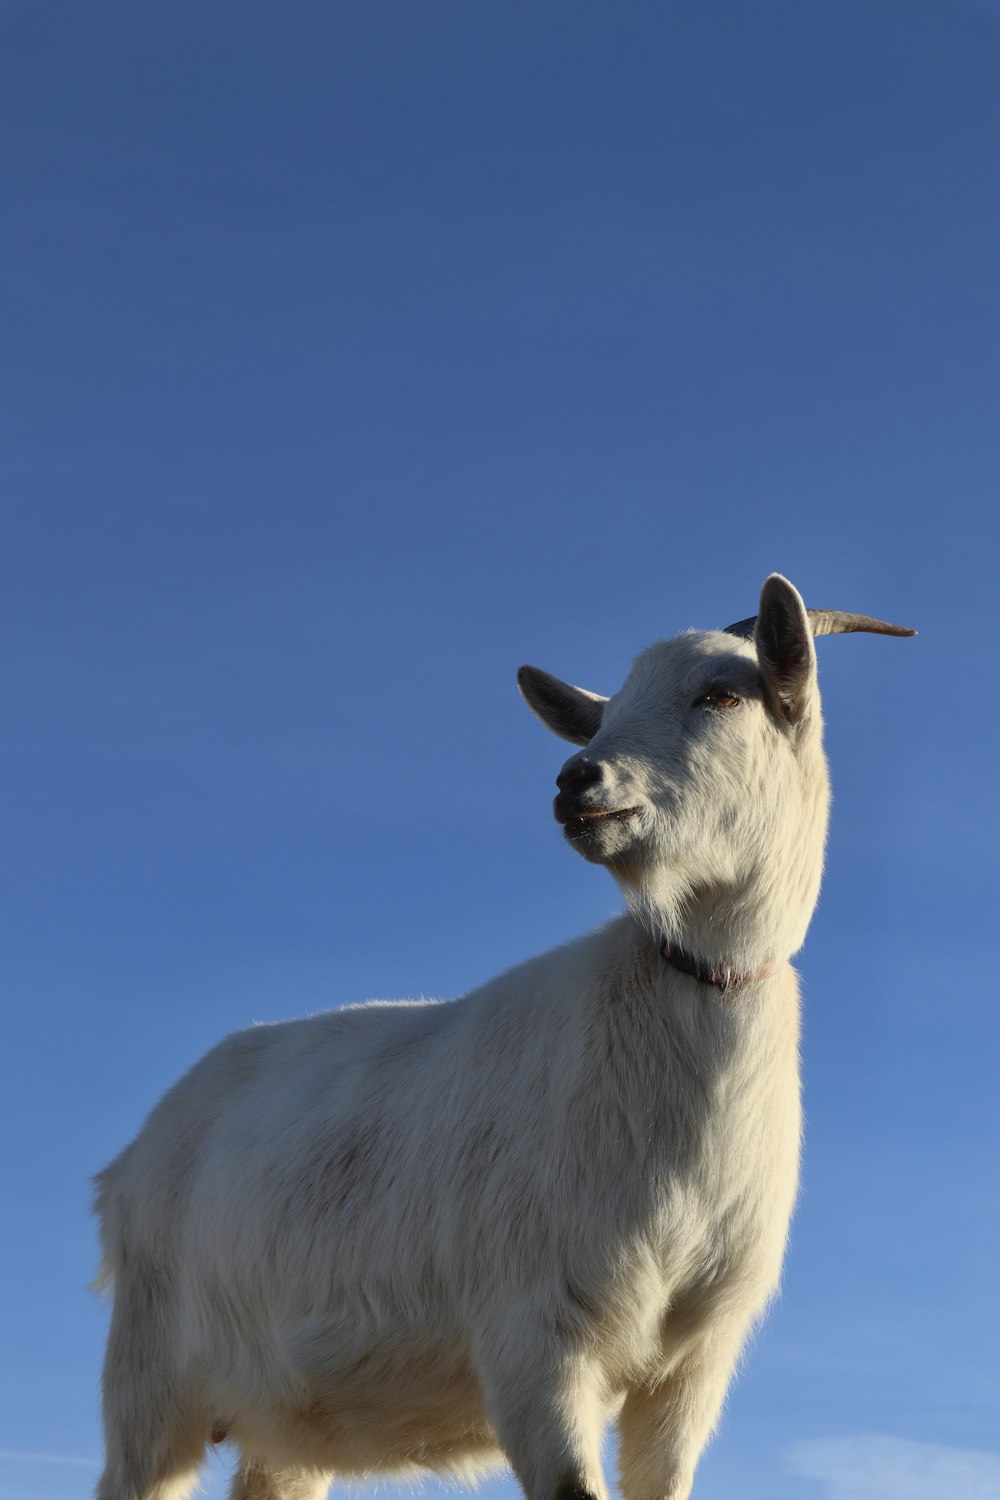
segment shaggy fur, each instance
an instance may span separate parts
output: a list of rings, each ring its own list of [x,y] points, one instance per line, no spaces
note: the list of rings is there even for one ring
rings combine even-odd
[[[693,632],[645,651],[618,695],[607,701],[526,667],[519,676],[526,699],[553,731],[587,748],[564,767],[556,812],[579,851],[610,869],[626,894],[630,913],[449,1003],[374,1003],[242,1032],[223,1041],[165,1096],[133,1144],[98,1178],[106,1281],[115,1293],[104,1380],[107,1462],[97,1500],[177,1500],[189,1490],[208,1442],[235,1441],[242,1454],[234,1500],[319,1500],[335,1475],[439,1469],[467,1476],[506,1459],[531,1500],[606,1500],[599,1450],[605,1423],[617,1418],[625,1500],[684,1500],[748,1331],[776,1289],[796,1186],[800,1130],[797,979],[787,960],[802,942],[819,886],[828,804],[812,634],[798,593],[776,574],[765,583],[755,641]],[[663,936],[733,978],[726,991],[675,970],[658,955]]]

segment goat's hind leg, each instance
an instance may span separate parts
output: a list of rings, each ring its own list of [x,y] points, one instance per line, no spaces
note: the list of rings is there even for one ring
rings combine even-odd
[[[314,1469],[278,1467],[272,1468],[259,1461],[244,1458],[233,1479],[229,1500],[324,1500],[333,1477]]]
[[[107,1463],[96,1490],[96,1500],[182,1500],[194,1486],[205,1450],[205,1427],[177,1376],[171,1347],[169,1311],[161,1291],[162,1282],[154,1275],[143,1275],[136,1266],[117,1282],[103,1376],[103,1401]]]

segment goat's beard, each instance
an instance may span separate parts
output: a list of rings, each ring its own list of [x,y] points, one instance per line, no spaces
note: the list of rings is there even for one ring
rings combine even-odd
[[[680,874],[663,869],[651,871],[630,863],[627,859],[609,862],[609,869],[623,893],[632,916],[655,943],[659,944],[667,935],[677,939],[684,932],[694,890]]]

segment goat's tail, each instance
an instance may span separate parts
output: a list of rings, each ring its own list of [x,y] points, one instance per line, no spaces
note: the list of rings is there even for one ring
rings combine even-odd
[[[115,1160],[93,1178],[95,1190],[93,1210],[100,1224],[100,1259],[98,1272],[90,1288],[98,1294],[110,1292],[121,1264],[122,1250],[123,1207],[120,1180],[123,1166],[131,1148],[127,1148]]]

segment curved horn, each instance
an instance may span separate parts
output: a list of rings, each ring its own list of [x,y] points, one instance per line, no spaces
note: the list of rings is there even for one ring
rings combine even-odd
[[[842,633],[861,632],[903,637],[915,636],[917,632],[912,629],[893,624],[863,615],[834,611],[806,609],[814,636]],[[752,616],[726,627],[724,632],[746,639],[754,638],[757,616]]]

